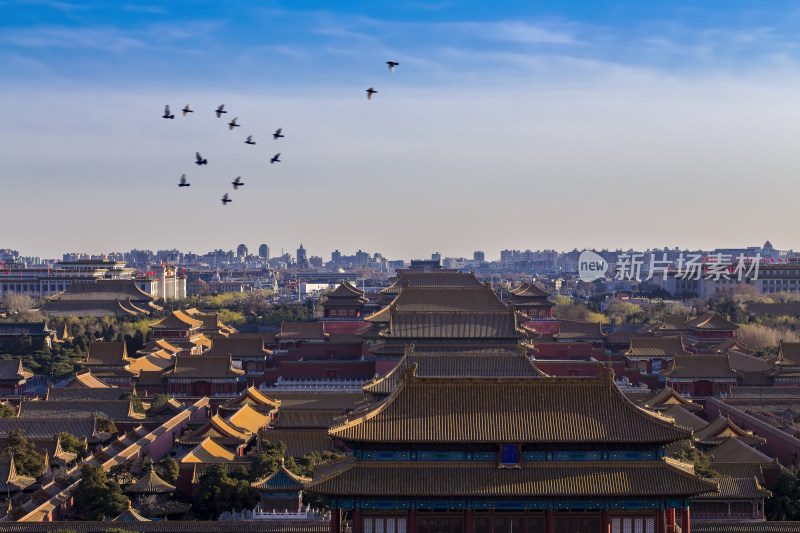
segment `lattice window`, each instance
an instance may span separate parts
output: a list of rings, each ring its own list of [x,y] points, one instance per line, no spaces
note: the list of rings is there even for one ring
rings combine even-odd
[[[646,518],[645,521],[645,533],[655,533],[655,519],[653,518]]]
[[[394,518],[390,519],[388,519],[386,525],[386,533],[395,533],[395,524],[396,522]]]
[[[634,533],[644,533],[644,520],[641,518],[638,518],[634,519]]]
[[[398,518],[397,521],[397,533],[407,533],[406,522],[406,518]]]
[[[621,533],[621,519],[619,518],[612,518],[611,523],[611,533]]]
[[[633,533],[633,520],[630,518],[623,518],[623,533]]]
[[[384,528],[385,520],[387,519],[380,518],[376,518],[375,521],[375,533],[384,533]]]
[[[374,520],[371,518],[364,518],[363,521],[364,529],[364,533],[373,533],[373,528]]]

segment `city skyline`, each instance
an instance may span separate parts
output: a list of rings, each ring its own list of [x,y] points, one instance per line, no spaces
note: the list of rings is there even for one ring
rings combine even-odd
[[[397,257],[389,256],[378,250],[342,250],[338,248],[324,252],[310,251],[301,243],[306,258],[320,258],[323,263],[336,262],[338,258],[352,258],[362,253],[371,258],[378,256],[389,261],[403,260],[407,262],[413,260],[439,260],[450,259],[471,261],[475,259],[475,254],[479,254],[483,261],[490,263],[501,261],[504,253],[525,254],[548,254],[567,255],[586,250],[604,253],[656,253],[663,251],[721,253],[736,256],[749,250],[754,253],[769,249],[767,254],[771,257],[779,253],[796,254],[796,250],[776,247],[768,240],[759,245],[716,246],[712,248],[697,248],[654,246],[643,248],[626,247],[606,248],[593,247],[568,249],[562,248],[552,249],[515,247],[494,251],[475,249],[471,253],[460,255],[452,255],[436,251],[416,256]],[[277,259],[287,254],[294,259],[297,255],[298,248],[274,248],[267,243],[252,245],[240,242],[238,245],[197,251],[177,248],[136,248],[128,250],[105,250],[94,252],[71,250],[58,255],[32,255],[20,250],[5,248],[0,249],[0,259],[4,258],[4,253],[16,253],[21,260],[35,258],[44,261],[73,261],[82,257],[96,259],[103,257],[114,260],[128,254],[136,252],[149,252],[157,257],[165,253],[178,253],[182,255],[194,255],[200,258],[218,253],[241,257],[262,257],[262,247],[266,246],[269,260]],[[246,254],[241,253],[243,247]]]
[[[2,244],[33,256],[79,250],[152,249],[212,250],[231,240],[294,250],[302,242],[312,255],[335,238],[341,250],[379,250],[387,257],[425,257],[436,250],[453,257],[510,248],[572,249],[663,246],[693,248],[733,245],[759,245],[769,238],[778,248],[798,248],[793,198],[797,192],[794,124],[798,121],[795,9],[788,1],[755,7],[745,2],[731,2],[724,10],[704,9],[686,1],[656,7],[570,1],[555,7],[507,2],[486,7],[468,2],[406,3],[388,7],[360,1],[343,6],[320,2],[305,3],[302,9],[240,1],[222,6],[200,2],[165,7],[40,1],[12,2],[15,15],[0,21],[0,40],[7,50],[0,62],[4,75],[0,170],[7,191]],[[222,102],[242,126],[231,132],[212,112]],[[192,165],[197,150],[211,161],[203,168]],[[163,104],[171,104],[175,120],[162,120]],[[247,185],[235,192],[229,184],[239,174]],[[180,174],[186,173],[193,186],[178,189]],[[178,111],[189,102],[196,113],[184,118]],[[268,135],[280,126],[287,137],[274,141]],[[218,199],[227,191],[234,202],[223,208]],[[369,102],[363,90],[373,86],[380,92]],[[275,152],[283,152],[281,164],[267,164]],[[392,74],[385,66],[387,59],[401,63]],[[258,145],[243,144],[252,133]]]

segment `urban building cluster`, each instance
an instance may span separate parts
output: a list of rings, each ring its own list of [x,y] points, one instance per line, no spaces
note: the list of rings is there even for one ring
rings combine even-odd
[[[202,255],[139,251],[102,257],[66,256],[60,261],[36,263],[5,249],[0,295],[27,294],[35,299],[41,322],[22,321],[9,309],[0,329],[0,397],[7,416],[0,417],[0,443],[24,437],[47,465],[35,476],[23,472],[14,455],[0,453],[0,525],[14,522],[17,531],[36,531],[43,523],[74,520],[86,464],[115,474],[123,464],[133,465],[123,489],[129,504],[112,518],[137,531],[155,531],[150,522],[181,522],[180,531],[264,531],[352,533],[575,533],[684,533],[714,531],[780,531],[766,517],[776,491],[796,472],[800,441],[800,342],[780,341],[770,353],[755,350],[739,339],[740,324],[714,310],[662,315],[636,322],[574,320],[556,316],[559,295],[577,303],[596,295],[670,293],[663,285],[613,278],[630,252],[595,251],[610,265],[609,276],[588,284],[578,279],[580,253],[502,251],[500,261],[486,262],[482,251],[469,260],[433,256],[428,260],[390,261],[377,254],[333,255],[327,263],[300,247],[294,257],[271,258],[265,244],[254,257],[243,244],[235,251]],[[69,342],[76,319],[99,319],[147,323],[135,349],[133,337],[94,338],[69,375],[34,375],[11,349],[26,346],[38,354]],[[247,485],[259,498],[250,508],[228,508],[211,522],[188,522],[211,474],[253,471],[265,451],[282,447],[286,459]],[[190,295],[250,292],[275,307],[307,298],[317,309],[313,317],[270,325],[255,318],[226,324],[224,311],[185,306]],[[759,274],[772,283],[784,271],[800,272],[795,253],[775,251],[768,242],[761,248],[699,252],[703,257],[743,255],[764,258]],[[173,460],[178,467],[173,479],[142,460]],[[292,465],[310,455],[317,458],[311,473],[301,473]],[[659,260],[680,261],[681,250],[658,251]],[[776,312],[755,303],[747,309],[752,317]],[[64,450],[70,435],[82,444],[79,453]],[[798,292],[797,283],[781,283],[781,292]],[[753,294],[769,293],[771,285],[754,284]],[[785,308],[780,313],[800,317],[800,308]],[[722,283],[719,294],[732,294]]]

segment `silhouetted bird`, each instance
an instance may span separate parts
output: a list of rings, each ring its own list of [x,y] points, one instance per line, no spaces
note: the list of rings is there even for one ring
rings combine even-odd
[[[162,118],[169,119],[174,119],[174,115],[170,113],[170,107],[169,105],[165,105],[164,114]]]
[[[186,174],[182,174],[181,178],[180,179],[179,187],[186,187],[190,186],[186,179]]]
[[[207,159],[204,159],[199,152],[196,152],[196,159],[195,164],[199,165],[197,166],[203,165],[207,165]]]
[[[270,159],[270,163],[280,162],[279,156],[282,154],[278,153],[277,153]]]
[[[237,123],[238,117],[235,117],[230,123],[228,123],[230,131],[231,130],[232,130],[236,127],[240,127],[239,123],[238,125]]]
[[[282,128],[278,128],[273,134],[273,139],[276,140],[279,138],[281,138],[286,137],[280,132],[282,132]]]
[[[228,112],[224,110],[224,103],[217,108],[215,112],[217,116],[217,118],[220,118],[222,113],[226,113]]]
[[[373,94],[378,92],[378,91],[371,87],[366,90],[368,99],[371,100]]]
[[[222,199],[221,199],[223,206],[227,204],[228,203],[232,202],[232,200],[228,198],[228,193],[225,193]]]
[[[390,71],[393,72],[394,72],[394,68],[400,64],[398,62],[390,61],[386,61],[387,64]]]
[[[183,116],[185,116],[189,113],[195,112],[194,111],[190,109],[190,104],[186,104],[184,108],[182,110]]]
[[[253,135],[249,135],[245,141],[243,141],[247,144],[254,145],[256,144],[256,142],[252,140]]]
[[[246,183],[242,182],[241,181],[241,177],[237,177],[232,183],[234,190],[235,190],[239,189],[237,188],[244,185]]]

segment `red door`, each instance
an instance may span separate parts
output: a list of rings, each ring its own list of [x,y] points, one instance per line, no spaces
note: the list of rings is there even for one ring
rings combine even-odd
[[[204,381],[198,381],[193,384],[194,394],[196,396],[211,396],[212,387],[210,382]]]
[[[705,380],[699,380],[694,383],[694,395],[699,396],[711,396],[713,393],[713,385],[711,381]]]

